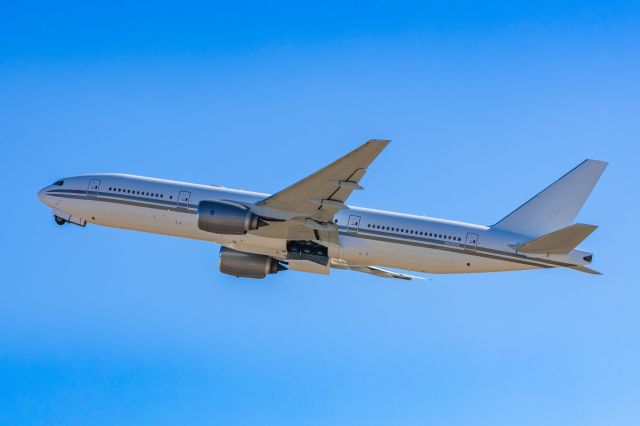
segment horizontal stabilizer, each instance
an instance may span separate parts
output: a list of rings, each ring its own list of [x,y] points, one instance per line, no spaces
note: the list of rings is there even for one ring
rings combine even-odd
[[[543,254],[567,254],[577,246],[591,234],[598,227],[594,225],[580,224],[575,224],[550,233],[528,242],[512,247],[520,253]]]

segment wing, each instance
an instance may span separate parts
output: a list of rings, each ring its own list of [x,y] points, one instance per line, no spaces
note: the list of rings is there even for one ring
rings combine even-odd
[[[359,184],[367,168],[388,144],[389,140],[369,140],[369,141],[327,166],[281,191],[257,203],[256,207],[265,208],[286,212],[290,219],[279,223],[272,222],[269,226],[253,232],[254,234],[269,237],[318,240],[338,244],[338,231],[333,222],[334,215],[341,209],[345,207],[345,202],[353,191],[363,189]]]
[[[575,265],[577,266],[567,266],[567,268],[575,270],[581,272],[596,275],[603,275],[602,273],[594,270],[585,266],[581,266]]]
[[[359,184],[367,168],[388,144],[389,140],[371,140],[324,168],[258,203],[259,206],[266,206],[295,213],[301,216],[318,220],[322,222],[330,222],[337,211],[344,207],[344,203],[353,191],[363,189]]]
[[[400,279],[407,280],[411,280],[415,279],[419,280],[423,280],[426,278],[415,276],[409,275],[387,270],[377,267],[364,265],[352,264],[341,262],[332,261],[331,266],[332,268],[349,270],[371,274],[379,277]]]

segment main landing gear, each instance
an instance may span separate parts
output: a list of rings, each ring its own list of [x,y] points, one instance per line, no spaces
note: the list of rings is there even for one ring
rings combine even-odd
[[[63,225],[67,223],[67,220],[64,219],[58,216],[54,215],[54,219],[57,225]]]

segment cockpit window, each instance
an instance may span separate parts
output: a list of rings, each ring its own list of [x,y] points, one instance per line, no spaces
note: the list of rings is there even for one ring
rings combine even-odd
[[[56,186],[63,186],[64,182],[63,180],[59,180],[55,182],[51,185]]]

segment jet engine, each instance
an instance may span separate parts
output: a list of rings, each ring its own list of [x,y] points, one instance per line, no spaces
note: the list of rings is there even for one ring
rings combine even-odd
[[[199,203],[197,211],[197,223],[200,230],[219,234],[238,235],[242,235],[252,230],[256,230],[264,226],[268,226],[268,223],[252,212],[248,207],[235,203],[224,201],[203,201]]]
[[[225,247],[221,247],[219,259],[219,268],[222,273],[238,277],[262,279],[271,274],[275,274],[280,271],[287,270],[287,268],[275,259],[271,257],[264,255],[242,252]]]

